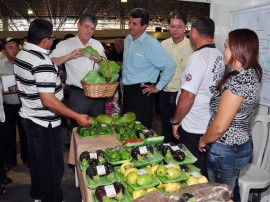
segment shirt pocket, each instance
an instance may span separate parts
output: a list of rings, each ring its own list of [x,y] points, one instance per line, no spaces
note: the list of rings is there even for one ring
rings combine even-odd
[[[132,65],[136,67],[136,68],[143,69],[146,65],[147,67],[147,61],[145,57],[141,54],[139,53],[135,53],[134,57],[133,58]]]

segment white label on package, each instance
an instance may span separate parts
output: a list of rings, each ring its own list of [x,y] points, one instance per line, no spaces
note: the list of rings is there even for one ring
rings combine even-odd
[[[191,175],[197,178],[200,178],[201,176],[199,173],[195,172],[190,172]]]
[[[106,192],[106,196],[108,196],[110,198],[114,197],[115,195],[116,197],[116,191],[114,187],[114,185],[106,185],[108,186],[104,186],[105,192]]]
[[[146,154],[147,152],[147,147],[146,146],[143,146],[139,147],[139,150],[140,154]]]
[[[174,151],[180,150],[181,149],[177,146],[171,146],[171,149]]]
[[[171,168],[177,168],[172,164],[170,163],[164,166],[168,169]]]
[[[138,175],[148,174],[146,173],[148,172],[143,169],[139,169],[137,172]]]
[[[97,153],[95,152],[89,152],[90,159],[97,159]]]
[[[99,165],[101,166],[96,166],[97,171],[98,175],[105,175],[106,173],[105,166],[103,165]]]

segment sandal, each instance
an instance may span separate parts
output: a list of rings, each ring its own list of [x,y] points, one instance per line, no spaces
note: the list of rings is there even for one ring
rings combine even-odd
[[[1,184],[7,185],[8,184],[12,183],[14,181],[10,178],[8,177],[2,181]]]
[[[0,187],[0,195],[6,194],[6,192],[7,192],[5,187]]]

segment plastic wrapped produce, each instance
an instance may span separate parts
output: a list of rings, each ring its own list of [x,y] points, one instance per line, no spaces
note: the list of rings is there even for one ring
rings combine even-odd
[[[196,200],[196,202],[215,201],[225,202],[230,200],[232,191],[230,187],[229,186],[225,184],[211,183],[204,183],[200,184],[197,184],[182,188],[171,194],[169,202],[178,201],[186,193],[193,195]]]
[[[165,195],[163,192],[159,191],[155,191],[151,192],[148,194],[138,198],[133,202],[147,202],[151,201],[168,202],[180,202],[178,201],[185,202],[214,202],[212,201],[224,202],[229,201],[231,196],[232,191],[230,187],[229,186],[225,184],[211,183],[201,183],[203,184],[198,184],[178,189],[178,190],[173,193],[169,195]]]

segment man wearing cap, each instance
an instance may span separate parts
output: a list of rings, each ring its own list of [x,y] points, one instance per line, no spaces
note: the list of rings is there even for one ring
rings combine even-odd
[[[6,56],[0,62],[0,82],[2,83],[3,78],[6,80],[7,77],[14,76],[14,84],[9,84],[8,88],[3,90],[3,95],[4,109],[6,117],[6,122],[2,123],[4,126],[1,132],[2,140],[5,141],[5,163],[8,170],[10,166],[14,166],[17,164],[16,153],[16,125],[18,126],[20,138],[21,154],[21,158],[24,164],[28,164],[27,145],[26,135],[21,123],[19,113],[18,113],[21,106],[21,103],[17,92],[17,88],[15,83],[14,68],[14,62],[15,58],[19,51],[19,47],[17,41],[12,38],[6,38],[2,43],[2,48],[1,46],[2,53]]]

